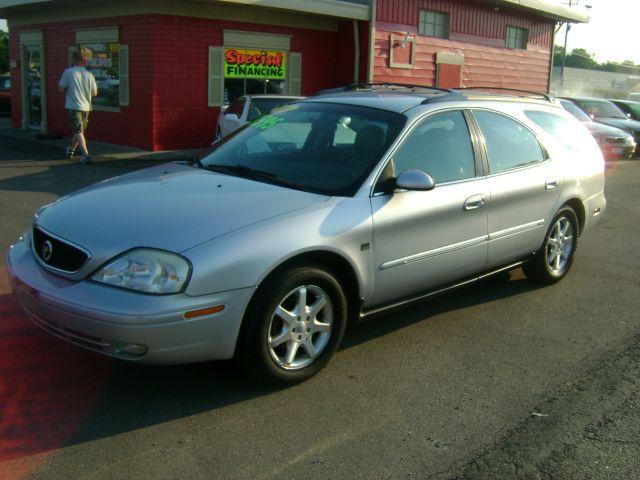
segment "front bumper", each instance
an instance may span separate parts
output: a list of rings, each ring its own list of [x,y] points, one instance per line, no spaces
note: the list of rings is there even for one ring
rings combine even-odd
[[[228,359],[233,356],[240,327],[246,307],[255,289],[248,288],[195,297],[184,294],[161,296],[147,295],[114,288],[87,281],[74,282],[45,271],[35,259],[27,241],[22,239],[11,247],[7,259],[11,285],[16,298],[31,320],[46,331],[82,347],[120,359],[152,364],[177,364],[219,359]],[[185,312],[209,307],[223,304],[225,309],[218,313],[187,320],[183,316]],[[146,347],[144,354],[131,354],[114,347],[118,345],[137,345]]]

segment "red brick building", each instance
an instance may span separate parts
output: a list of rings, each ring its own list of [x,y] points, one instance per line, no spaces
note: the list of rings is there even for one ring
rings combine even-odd
[[[92,139],[155,150],[201,147],[211,142],[220,107],[237,95],[262,92],[310,95],[315,91],[357,81],[382,81],[451,87],[480,85],[549,91],[554,31],[560,21],[583,22],[588,18],[539,0],[212,0],[139,0],[102,2],[97,0],[8,0],[0,10],[0,16],[8,19],[10,31],[10,60],[13,92],[12,119],[14,127],[69,134],[63,96],[56,86],[73,50],[80,50],[100,86],[88,132]]]

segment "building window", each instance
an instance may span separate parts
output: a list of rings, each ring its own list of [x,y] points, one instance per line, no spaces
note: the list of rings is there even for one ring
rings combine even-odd
[[[528,29],[508,26],[507,30],[506,47],[514,49],[527,49],[528,37]]]
[[[449,38],[450,22],[450,15],[447,13],[438,12],[426,10],[420,10],[419,23],[419,34],[439,38]]]
[[[116,108],[120,106],[120,72],[119,63],[120,44],[116,42],[107,42],[105,43],[92,43],[80,44],[80,51],[85,63],[85,68],[94,75],[98,89],[98,94],[93,100],[93,105],[100,107],[114,107]]]

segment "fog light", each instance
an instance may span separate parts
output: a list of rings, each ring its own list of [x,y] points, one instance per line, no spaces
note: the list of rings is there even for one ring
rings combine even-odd
[[[144,355],[148,352],[148,347],[144,345],[138,344],[133,344],[121,342],[108,342],[103,349],[107,352],[116,355],[123,355],[139,357]]]

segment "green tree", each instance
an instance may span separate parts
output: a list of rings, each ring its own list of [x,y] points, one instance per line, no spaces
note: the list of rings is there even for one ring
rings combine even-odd
[[[554,66],[561,66],[564,58],[564,49],[562,46],[558,45],[554,45]]]
[[[0,73],[4,72],[9,70],[8,45],[8,33],[0,30]]]
[[[582,48],[577,48],[572,50],[570,54],[567,55],[566,64],[569,67],[592,69],[599,67],[600,65],[589,52]]]

